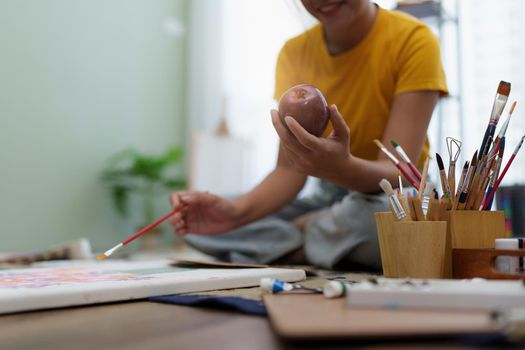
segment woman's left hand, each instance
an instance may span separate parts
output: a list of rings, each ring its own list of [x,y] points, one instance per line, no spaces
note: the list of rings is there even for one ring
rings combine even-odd
[[[287,160],[292,168],[301,173],[329,180],[340,175],[344,172],[348,165],[351,155],[349,151],[350,133],[349,128],[340,114],[336,106],[332,105],[330,108],[330,117],[333,128],[332,133],[326,138],[316,137],[305,130],[296,120],[289,116],[284,119],[288,128],[282,123],[277,110],[271,111],[273,125],[277,132],[280,138],[282,149]]]

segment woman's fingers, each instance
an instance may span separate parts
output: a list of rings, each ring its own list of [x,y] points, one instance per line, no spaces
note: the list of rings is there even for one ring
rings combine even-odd
[[[184,207],[183,209],[173,214],[168,220],[169,223],[178,235],[185,234],[187,229],[186,224],[185,217],[187,213],[187,207]],[[180,194],[175,193],[170,196],[170,202],[174,208],[181,204],[186,202],[181,199]],[[183,197],[185,196],[187,195],[183,195]]]
[[[333,127],[333,129],[335,136],[344,138],[348,138],[350,130],[344,119],[339,112],[336,105],[335,104],[331,106],[330,107],[330,117]]]
[[[184,220],[180,220],[177,224],[175,228],[177,234],[181,234],[186,232],[187,229],[186,224]]]
[[[172,193],[169,197],[169,202],[172,207],[173,208],[174,208],[180,204],[179,193]]]
[[[285,145],[288,149],[292,149],[296,152],[300,151],[305,148],[301,144],[288,128],[288,127],[283,124],[279,116],[278,111],[274,110],[271,110],[272,120],[273,125],[281,141],[281,143]]]
[[[311,134],[302,127],[296,120],[288,116],[284,119],[289,129],[303,147],[312,150],[319,146],[319,141],[317,137]]]

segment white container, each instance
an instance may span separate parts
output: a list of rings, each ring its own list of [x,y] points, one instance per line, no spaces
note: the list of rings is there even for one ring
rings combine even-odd
[[[497,271],[502,273],[517,274],[524,274],[524,257],[497,256],[495,265]],[[500,238],[495,240],[495,249],[500,250],[524,250],[525,238]]]

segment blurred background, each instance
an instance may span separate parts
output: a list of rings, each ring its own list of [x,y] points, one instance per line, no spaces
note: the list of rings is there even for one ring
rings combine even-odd
[[[0,0],[0,199],[0,251],[33,249],[81,237],[87,237],[96,251],[107,249],[145,223],[169,211],[168,195],[171,190],[188,187],[228,194],[246,191],[261,180],[275,164],[277,138],[270,121],[269,110],[277,104],[272,98],[275,62],[279,50],[287,39],[300,33],[316,22],[303,11],[299,1],[282,0]],[[512,82],[511,99],[519,102],[507,135],[507,148],[512,150],[525,130],[524,103],[525,76],[521,68],[525,53],[520,44],[525,36],[525,2],[518,0],[443,0],[418,2],[403,6],[395,1],[377,1],[380,6],[390,9],[396,8],[413,14],[429,24],[441,41],[443,59],[451,95],[439,103],[429,131],[433,151],[447,155],[445,137],[454,137],[463,141],[463,155],[468,158],[479,147],[499,80]],[[524,156],[519,154],[504,182],[508,189],[498,203],[516,220],[507,222],[516,234],[523,234],[522,212]],[[168,226],[163,226],[162,240],[169,246],[176,240]]]

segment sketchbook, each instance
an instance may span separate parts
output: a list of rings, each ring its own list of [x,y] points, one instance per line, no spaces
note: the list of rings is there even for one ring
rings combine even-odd
[[[65,262],[53,264],[47,263],[35,268],[7,270],[0,270],[0,314],[35,310],[93,304],[146,298],[154,296],[255,286],[259,285],[261,277],[277,278],[291,282],[305,279],[305,271],[296,269],[258,268],[228,269],[202,269],[174,267],[170,266],[171,261],[139,262],[110,261],[100,262]]]

